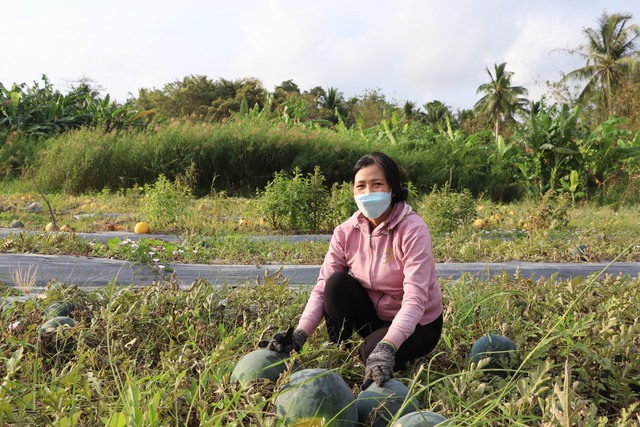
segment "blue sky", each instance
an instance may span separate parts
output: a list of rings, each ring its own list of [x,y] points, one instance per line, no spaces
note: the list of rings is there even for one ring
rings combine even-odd
[[[3,3],[0,37],[3,41],[3,58],[0,64],[0,82],[7,87],[14,83],[32,84],[46,74],[58,90],[65,91],[70,83],[86,77],[122,103],[141,88],[158,88],[189,75],[201,74],[213,79],[259,78],[270,92],[283,81],[291,79],[304,91],[317,86],[338,88],[346,97],[359,96],[369,90],[379,90],[391,101],[413,101],[419,106],[434,100],[442,101],[454,109],[471,108],[478,99],[476,88],[489,80],[485,68],[504,61],[513,73],[512,83],[527,88],[534,100],[545,94],[545,81],[558,81],[562,74],[584,65],[580,60],[558,50],[577,47],[584,42],[583,28],[597,26],[597,20],[603,11],[633,13],[633,23],[640,24],[640,2],[628,0],[540,0],[534,1],[492,0],[387,0],[253,0],[217,1],[121,0],[99,1],[61,0],[22,0]]]

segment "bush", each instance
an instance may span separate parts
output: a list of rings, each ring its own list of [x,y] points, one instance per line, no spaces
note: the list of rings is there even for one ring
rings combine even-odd
[[[325,179],[321,172],[319,167],[314,168],[314,174],[303,175],[300,169],[296,167],[291,175],[284,171],[274,173],[274,179],[268,183],[264,191],[259,193],[259,208],[262,215],[266,218],[268,223],[274,228],[292,232],[312,232],[327,231],[322,227],[329,212],[329,193],[324,184]]]
[[[530,231],[546,231],[562,229],[569,223],[569,210],[571,206],[571,201],[568,194],[559,194],[549,189],[541,198],[539,202],[538,209],[532,209],[533,213],[530,219],[528,227]]]
[[[173,182],[169,181],[165,176],[161,174],[157,181],[152,185],[148,184],[144,186],[144,199],[140,211],[143,219],[150,223],[152,227],[170,230],[183,230],[187,227],[189,218],[188,211],[189,206],[193,204],[193,196],[190,187],[181,180],[177,179]]]
[[[327,217],[327,226],[330,228],[334,228],[346,220],[357,210],[357,206],[353,197],[353,185],[349,182],[343,182],[339,184],[335,182],[331,188],[329,203],[329,211]]]
[[[417,209],[427,223],[432,234],[435,235],[445,233],[451,233],[461,227],[470,226],[476,213],[476,202],[470,191],[466,189],[461,192],[451,192],[447,186],[440,188],[434,188],[432,192],[424,197],[421,203],[418,204]]]

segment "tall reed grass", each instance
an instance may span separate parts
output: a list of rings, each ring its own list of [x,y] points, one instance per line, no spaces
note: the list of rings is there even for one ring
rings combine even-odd
[[[47,191],[78,193],[108,188],[112,190],[153,183],[162,174],[171,180],[195,164],[197,193],[209,193],[213,190],[254,194],[257,188],[263,188],[276,172],[296,168],[310,172],[317,165],[328,172],[332,180],[341,182],[347,180],[352,166],[359,157],[370,150],[370,143],[350,135],[340,135],[321,129],[311,131],[302,128],[286,129],[271,125],[256,123],[234,122],[227,124],[200,123],[196,124],[175,122],[152,132],[124,132],[117,134],[104,134],[95,131],[83,130],[53,139],[39,157],[37,177]]]
[[[448,140],[442,136],[435,138],[417,132],[402,134],[391,142],[388,138],[381,138],[372,131],[364,132],[349,130],[338,132],[322,128],[288,127],[264,121],[239,120],[226,123],[200,123],[174,122],[146,131],[135,131],[106,134],[93,130],[82,130],[53,138],[38,156],[37,177],[47,191],[75,194],[107,188],[113,190],[151,184],[161,175],[172,179],[194,166],[197,175],[196,194],[209,194],[213,190],[236,194],[255,194],[256,189],[263,189],[277,172],[299,169],[304,173],[311,173],[319,166],[328,186],[350,180],[352,167],[361,156],[372,151],[383,151],[394,157],[403,168],[406,181],[411,181],[418,191],[426,192],[435,186],[447,185],[454,190],[467,188],[475,194],[483,193],[495,199],[512,199],[518,196],[513,167],[502,163],[494,156],[489,143],[477,138],[470,142]]]

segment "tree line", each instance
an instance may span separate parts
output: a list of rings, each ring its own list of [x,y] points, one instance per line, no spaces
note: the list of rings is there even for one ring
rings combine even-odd
[[[204,75],[191,75],[165,85],[162,89],[140,89],[138,94],[121,105],[104,96],[88,81],[80,81],[65,94],[54,88],[46,76],[31,86],[16,83],[9,89],[0,84],[0,177],[21,175],[25,164],[37,164],[37,158],[59,166],[61,157],[75,159],[65,170],[64,178],[51,173],[51,185],[69,181],[71,170],[76,178],[75,191],[151,182],[160,174],[175,177],[193,162],[202,174],[222,159],[237,158],[233,171],[227,170],[228,160],[211,172],[229,178],[230,189],[239,184],[252,188],[273,176],[286,157],[281,148],[268,146],[273,142],[273,133],[291,149],[289,167],[298,166],[307,173],[324,161],[339,161],[317,147],[324,146],[348,151],[349,141],[363,149],[362,141],[394,152],[416,168],[415,174],[422,177],[424,186],[445,184],[487,194],[496,199],[514,198],[523,193],[539,196],[549,190],[571,194],[574,199],[605,187],[632,191],[626,200],[636,200],[636,182],[640,174],[640,52],[638,48],[640,29],[629,14],[601,14],[597,27],[584,29],[585,44],[566,52],[586,59],[583,67],[566,73],[561,80],[550,85],[548,95],[536,101],[529,100],[527,88],[511,84],[513,75],[504,62],[486,68],[487,82],[476,88],[479,99],[472,109],[453,112],[444,102],[435,100],[418,107],[414,102],[392,103],[380,91],[368,90],[363,95],[347,99],[334,87],[303,90],[292,80],[285,80],[270,93],[257,78],[213,80]],[[247,155],[258,154],[251,170],[261,182],[245,182],[237,173],[246,169]],[[284,134],[293,127],[321,131],[305,136]],[[203,188],[212,188],[216,178],[202,175]],[[185,123],[177,140],[170,127]],[[199,123],[213,124],[200,136]],[[104,170],[101,181],[96,183],[96,172],[101,166]],[[79,172],[80,164],[91,165],[84,176]],[[135,162],[149,158],[152,164],[143,166]],[[114,164],[107,166],[106,153],[110,152]],[[123,157],[130,157],[132,164],[124,168]],[[188,157],[178,159],[174,150],[182,146],[181,156]],[[79,129],[86,131],[78,135],[65,133]],[[332,168],[325,165],[327,176],[333,176]],[[148,139],[156,141],[150,147],[142,143]],[[41,180],[48,173],[41,164]],[[165,158],[158,153],[163,146],[167,153]],[[134,146],[138,147],[134,154],[126,150]],[[100,157],[88,151],[102,150]],[[134,131],[146,131],[144,138]],[[303,148],[305,137],[310,145]],[[275,160],[265,163],[265,156]]]
[[[527,88],[512,85],[512,74],[504,62],[486,68],[488,80],[476,89],[480,98],[472,109],[454,111],[441,100],[433,100],[418,107],[414,101],[392,102],[378,90],[367,90],[364,94],[346,99],[338,88],[317,86],[304,91],[292,80],[285,80],[270,93],[258,78],[248,77],[232,80],[221,78],[215,81],[204,75],[193,75],[165,84],[163,88],[144,88],[123,104],[112,102],[108,94],[103,98],[90,81],[80,81],[66,95],[55,89],[45,75],[30,87],[24,83],[5,87],[0,83],[0,133],[22,132],[30,136],[47,136],[85,126],[100,127],[107,131],[146,126],[150,123],[171,119],[225,121],[247,108],[270,108],[273,113],[298,121],[331,128],[338,126],[366,128],[394,119],[406,122],[418,122],[438,130],[459,129],[468,134],[489,128],[493,130],[496,138],[501,135],[509,137],[522,117],[536,112],[545,104],[581,105],[584,122],[595,126],[611,116],[626,117],[629,129],[640,126],[640,53],[638,46],[640,27],[632,22],[632,14],[604,12],[599,18],[597,27],[584,29],[585,44],[573,49],[565,49],[567,54],[580,56],[585,61],[584,66],[566,73],[560,81],[549,84],[549,99],[529,100]]]

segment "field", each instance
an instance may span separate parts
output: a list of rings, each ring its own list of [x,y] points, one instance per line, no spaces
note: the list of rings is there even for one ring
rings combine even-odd
[[[221,195],[185,199],[176,203],[172,193],[162,197],[152,193],[155,197],[131,190],[117,193],[102,192],[75,196],[52,193],[45,196],[54,210],[58,228],[67,225],[77,233],[112,232],[122,237],[122,232],[132,232],[137,221],[150,222],[151,235],[145,237],[136,251],[116,238],[111,245],[96,243],[88,244],[73,233],[45,233],[44,228],[52,220],[46,203],[28,182],[5,184],[0,199],[0,227],[8,227],[15,220],[22,221],[24,228],[15,230],[16,235],[3,241],[0,252],[35,252],[45,254],[71,254],[106,257],[149,263],[148,249],[157,248],[162,254],[164,263],[180,262],[238,264],[320,264],[327,249],[326,242],[287,243],[251,240],[249,236],[292,234],[273,227],[266,219],[260,208],[261,199],[232,197]],[[509,204],[499,204],[480,199],[472,199],[464,212],[455,213],[448,206],[457,201],[446,194],[415,196],[411,206],[424,218],[431,229],[436,262],[512,261],[583,262],[609,261],[617,257],[619,261],[640,262],[640,248],[633,244],[640,239],[640,208],[636,206],[625,207],[601,206],[586,203],[573,206],[559,201],[548,203],[527,200]],[[181,237],[180,245],[155,242],[154,235],[168,234]],[[31,212],[33,204],[40,204],[40,212]],[[24,229],[40,233],[19,235]],[[483,226],[478,228],[474,222],[482,219]],[[175,218],[174,223],[162,219]],[[173,200],[169,207],[165,199]],[[330,227],[321,232],[330,233]]]
[[[637,61],[633,38],[638,28],[625,26],[626,16],[603,14],[600,30],[587,29],[588,47],[578,49],[588,66],[563,76],[595,74],[580,95],[562,79],[549,99],[527,100],[523,88],[512,86],[504,63],[487,70],[492,83],[477,88],[484,96],[472,110],[453,111],[439,100],[422,105],[392,102],[376,89],[346,100],[336,88],[302,90],[290,79],[270,93],[255,79],[213,81],[203,76],[190,76],[119,104],[85,82],[63,94],[43,74],[41,82],[0,87],[0,255],[26,253],[111,258],[149,266],[157,282],[124,288],[112,283],[93,292],[52,278],[45,291],[36,295],[31,267],[15,266],[9,277],[0,277],[0,426],[282,426],[275,403],[291,374],[290,369],[274,381],[257,381],[241,386],[230,378],[235,365],[262,340],[297,322],[311,289],[287,281],[278,265],[322,263],[328,240],[284,242],[255,237],[327,234],[354,212],[352,166],[365,154],[381,150],[396,161],[412,207],[429,224],[435,262],[640,262],[640,146]],[[397,374],[422,409],[436,412],[461,426],[640,426],[640,277],[613,276],[606,267],[598,273],[572,278],[513,275],[438,277],[444,296],[444,333],[434,352]],[[342,377],[356,396],[363,380],[363,366],[356,356],[359,342],[340,347],[329,344],[323,324],[288,362],[288,367],[327,368]],[[183,286],[171,279],[172,265],[182,263],[270,266],[265,275],[241,284],[208,283],[202,279]],[[486,362],[470,362],[472,345],[487,334],[505,335],[516,343],[517,362],[497,375],[488,372]],[[55,306],[71,309],[64,328],[49,327]],[[90,238],[96,232],[111,233],[107,242]],[[132,233],[150,227],[134,238]]]
[[[193,425],[278,425],[273,402],[288,373],[275,382],[255,382],[244,388],[230,380],[231,371],[241,356],[255,348],[258,341],[297,321],[310,290],[288,282],[273,270],[266,276],[234,288],[195,281],[186,291],[167,281],[143,288],[105,288],[88,294],[71,285],[52,282],[44,295],[21,302],[5,299],[17,292],[4,277],[2,321],[3,386],[0,392],[0,422],[4,425],[118,426]],[[437,349],[428,357],[399,374],[423,408],[440,413],[459,425],[624,426],[639,425],[640,391],[640,277],[610,277],[605,273],[566,281],[551,277],[540,281],[504,275],[485,281],[466,276],[454,283],[445,277],[440,280],[445,299],[445,330]],[[1,241],[2,252],[66,253],[119,258],[151,263],[147,250],[152,243],[168,267],[172,262],[320,264],[327,242],[278,245],[253,241],[247,236],[277,233],[262,218],[256,200],[220,196],[192,199],[183,209],[188,220],[180,230],[152,227],[152,233],[178,234],[184,238],[179,245],[155,240],[152,235],[140,241],[141,251],[131,250],[130,245],[86,243],[71,233],[44,233],[43,228],[51,219],[42,197],[22,182],[19,192],[9,184],[0,203],[8,208],[0,216],[3,226],[19,218],[27,229],[43,231],[35,234],[17,233]],[[485,219],[485,226],[477,227],[472,218],[451,231],[433,232],[436,262],[521,260],[565,262],[606,261],[640,261],[639,212],[637,208],[612,208],[583,204],[542,216],[540,207],[530,202],[504,205],[476,199],[472,217]],[[69,224],[76,231],[131,230],[140,217],[143,194],[106,192],[76,196],[47,195],[59,224]],[[337,372],[357,394],[364,369],[353,351],[326,344],[327,334],[322,326],[299,353],[292,356],[306,368],[323,367]],[[517,342],[521,364],[506,378],[487,374],[467,360],[471,345],[485,333],[503,334]],[[58,301],[71,301],[75,304],[74,351],[49,355],[37,333],[49,305]],[[415,204],[429,223],[427,198],[417,198]],[[32,202],[43,204],[43,212],[27,212]]]

